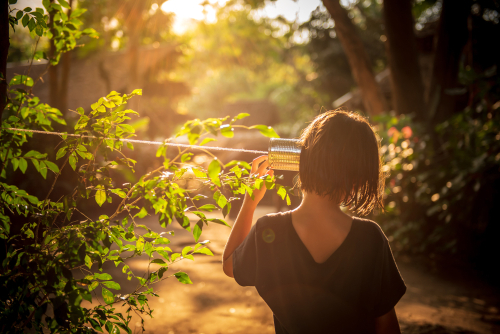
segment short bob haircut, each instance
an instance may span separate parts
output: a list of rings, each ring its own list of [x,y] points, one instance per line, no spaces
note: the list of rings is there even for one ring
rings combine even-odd
[[[383,207],[382,202],[385,176],[381,171],[381,161],[379,153],[380,146],[378,137],[372,127],[365,118],[355,113],[337,110],[326,112],[317,116],[303,131],[299,140],[302,149],[300,157],[299,173],[301,189],[306,192],[316,193],[321,196],[328,196],[332,201],[348,208],[358,214],[367,215],[376,207]]]

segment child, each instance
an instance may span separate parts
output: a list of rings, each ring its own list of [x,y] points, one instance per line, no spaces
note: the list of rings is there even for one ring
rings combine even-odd
[[[359,214],[366,215],[377,206],[381,207],[384,182],[379,154],[379,143],[376,135],[367,121],[357,114],[338,111],[329,111],[318,116],[303,132],[300,139],[302,150],[300,158],[300,182],[303,198],[301,205],[293,211],[267,215],[260,218],[252,228],[253,212],[267,190],[254,190],[254,201],[247,194],[226,245],[223,257],[223,271],[230,277],[234,277],[237,283],[243,286],[254,286],[273,312],[276,333],[357,333],[401,333],[394,307],[405,292],[406,288],[394,260],[387,238],[377,224],[369,220],[351,217],[341,211],[340,206],[345,206]],[[253,160],[252,173],[273,175],[273,170],[267,171],[266,155]]]

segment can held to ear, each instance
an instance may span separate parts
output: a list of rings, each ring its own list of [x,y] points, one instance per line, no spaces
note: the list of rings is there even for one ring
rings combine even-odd
[[[293,139],[271,138],[269,142],[268,155],[268,160],[270,168],[274,170],[280,170],[299,171],[299,167],[300,159],[301,148],[299,145],[299,140]]]

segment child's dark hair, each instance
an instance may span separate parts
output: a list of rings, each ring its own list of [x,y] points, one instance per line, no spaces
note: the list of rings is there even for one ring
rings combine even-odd
[[[365,215],[369,213],[377,206],[382,207],[384,176],[381,170],[381,162],[379,154],[379,142],[378,137],[367,120],[358,114],[336,110],[326,112],[317,116],[307,128],[303,130],[300,139],[301,151],[299,172],[302,191],[315,193],[321,196],[327,196],[340,205],[347,207],[358,214]]]

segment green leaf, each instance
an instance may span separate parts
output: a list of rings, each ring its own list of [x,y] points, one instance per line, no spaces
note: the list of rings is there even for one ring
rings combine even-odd
[[[219,206],[219,207],[224,208],[228,202],[226,197],[219,191],[219,190],[215,192],[213,196],[214,200],[216,201]]]
[[[142,89],[136,89],[134,90],[133,90],[131,94],[130,95],[130,96],[135,95],[141,95],[142,97]]]
[[[234,160],[232,160],[232,161],[226,164],[225,166],[226,168],[231,166],[235,165],[246,168],[246,169],[251,170],[251,165],[244,161]]]
[[[48,59],[48,58],[45,52],[41,51],[36,51],[34,56],[34,60],[44,59]],[[42,31],[43,33],[43,28]]]
[[[272,127],[264,125],[254,125],[256,126],[251,126],[250,129],[258,129],[261,134],[267,137],[274,138],[279,138],[279,136]]]
[[[27,161],[23,158],[19,158],[19,168],[22,172],[24,174],[26,170],[28,165]]]
[[[63,157],[66,153],[67,147],[63,147],[59,149],[56,155],[56,160],[58,160]]]
[[[201,237],[203,225],[203,221],[201,219],[194,225],[193,230],[193,236],[195,240],[195,242],[198,242],[200,235]]]
[[[19,168],[19,159],[15,158],[14,157],[11,161],[12,165],[13,165],[13,169],[14,171],[17,170],[18,166]]]
[[[114,301],[114,294],[112,292],[107,289],[103,287],[102,290],[102,296],[104,300],[108,305],[113,303]]]
[[[87,255],[85,255],[85,265],[90,269],[92,266],[92,262],[91,258]]]
[[[102,205],[106,200],[106,191],[103,189],[98,189],[96,192],[95,198],[96,202],[99,206],[103,206]]]
[[[164,273],[168,270],[168,266],[167,268],[166,266],[161,268],[158,271],[158,277],[161,279],[162,278]]]
[[[193,157],[193,153],[187,153],[183,154],[181,158],[181,162],[183,163],[190,160],[191,158],[192,155]]]
[[[230,225],[226,223],[223,219],[215,218],[208,218],[207,220],[211,222],[212,222],[223,225],[229,227],[230,227]]]
[[[229,126],[231,125],[226,124],[221,126],[220,129],[222,135],[228,138],[233,138],[234,136],[234,129]]]
[[[95,278],[103,280],[111,280],[112,278],[113,277],[109,274],[105,273],[95,273],[94,276]]]
[[[117,195],[122,198],[125,198],[127,196],[126,191],[125,193],[122,189],[118,189],[118,188],[116,189],[110,189],[109,191]]]
[[[27,14],[25,14],[22,19],[22,23],[23,27],[26,27],[28,25],[30,18],[31,17]]]
[[[44,179],[46,179],[47,173],[47,168],[44,161],[40,161],[38,170]],[[38,163],[39,162],[35,159],[32,159],[32,161],[35,165],[36,167],[36,163]]]
[[[70,7],[68,2],[64,0],[58,0],[58,1],[61,5],[61,6],[65,8],[69,9],[72,7]]]
[[[34,18],[31,18],[28,23],[28,27],[30,31],[34,30],[36,26],[36,23]]]
[[[191,199],[194,200],[206,199],[209,197],[201,194],[199,194],[195,196]]]
[[[217,140],[213,138],[206,138],[198,145],[202,146],[210,142],[215,141]]]
[[[194,249],[190,246],[185,246],[187,247],[184,247],[181,253],[181,254],[184,258],[186,256],[188,252],[192,251]]]
[[[140,211],[140,212],[137,213],[134,217],[144,218],[148,213],[146,209],[143,206]]]
[[[197,178],[206,178],[207,176],[207,174],[199,169],[197,168],[192,168],[193,173],[194,173]]]
[[[225,207],[224,207],[222,211],[224,219],[230,212],[231,210],[231,204],[229,201]]]
[[[153,260],[149,263],[159,264],[164,265],[162,264],[166,264],[166,263],[163,259],[155,259]]]
[[[193,252],[195,253],[206,254],[204,255],[214,256],[214,255],[211,250],[205,247],[200,249],[199,249]]]
[[[48,168],[54,172],[54,173],[58,173],[60,171],[58,166],[54,163],[50,161],[46,160],[44,161]]]
[[[99,283],[100,282],[94,281],[89,287],[89,292],[93,291],[94,289],[98,287]]]
[[[16,14],[16,17],[18,20],[22,18],[23,14],[23,11],[19,10],[18,11]]]
[[[13,77],[10,82],[9,85],[18,85],[23,84],[27,86],[28,87],[32,87],[34,83],[33,79],[31,77],[24,75],[17,75]],[[23,18],[24,21],[24,19],[27,15],[26,14]]]
[[[116,290],[121,290],[121,286],[117,283],[112,281],[106,281],[101,283],[106,286],[108,288]]]
[[[113,327],[114,327],[112,322],[108,321],[106,321],[105,326],[105,327],[109,334],[114,334],[114,332]]]
[[[251,115],[247,113],[246,113],[240,113],[235,117],[233,118],[236,120],[242,119],[249,116]]]
[[[76,166],[77,160],[76,155],[73,151],[69,157],[69,163],[73,170],[76,170]]]
[[[206,204],[198,208],[198,210],[212,212],[212,211],[217,209],[217,207],[215,205],[211,204]]]
[[[277,192],[278,195],[284,200],[286,195],[287,195],[286,189],[285,188],[281,186],[281,188],[280,186]]]
[[[221,166],[218,160],[216,159],[217,158],[213,159],[208,168],[208,174],[213,183],[220,187],[221,185],[219,177],[219,173],[221,172]]]
[[[73,11],[72,12],[70,16],[70,18],[76,18],[80,16],[88,10],[84,8],[78,8]]]
[[[178,281],[184,284],[193,284],[189,277],[186,273],[182,272],[178,272],[173,275],[178,279]]]

